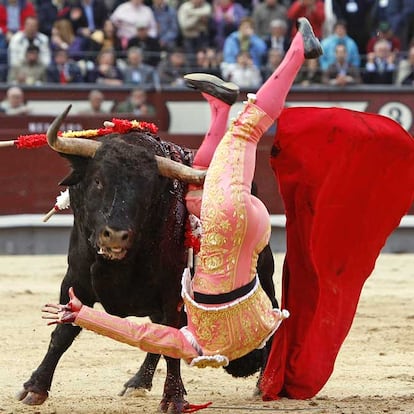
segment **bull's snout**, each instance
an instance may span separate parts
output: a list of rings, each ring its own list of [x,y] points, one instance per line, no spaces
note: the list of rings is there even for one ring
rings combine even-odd
[[[98,253],[109,259],[114,260],[120,260],[124,258],[126,254],[128,249],[131,245],[132,241],[132,232],[128,230],[116,230],[108,226],[107,226],[100,232],[99,237],[98,244],[100,249]]]
[[[129,244],[129,241],[131,236],[131,232],[127,230],[116,230],[106,226],[103,230],[101,234],[102,240],[111,245],[122,245]]]

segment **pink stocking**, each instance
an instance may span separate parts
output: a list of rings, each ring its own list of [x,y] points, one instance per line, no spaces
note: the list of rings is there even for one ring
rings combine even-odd
[[[231,106],[220,100],[206,93],[201,93],[209,103],[211,115],[209,129],[205,136],[203,141],[194,158],[193,167],[197,169],[207,169],[210,165],[214,153],[219,143],[227,130],[228,116]],[[190,184],[186,196],[186,204],[187,208],[190,213],[200,217],[202,191],[201,190],[202,186]]]
[[[210,107],[211,117],[209,129],[205,136],[203,141],[195,156],[193,164],[195,168],[205,169],[209,167],[212,158],[216,148],[221,139],[224,135],[227,129],[228,116],[230,109],[230,105],[206,93],[201,93],[208,102]]]
[[[259,107],[270,117],[274,120],[278,118],[284,106],[286,98],[293,82],[300,68],[304,61],[304,48],[302,35],[298,32],[295,36],[290,47],[282,61],[275,71],[260,88],[256,94],[256,99],[255,104]]]

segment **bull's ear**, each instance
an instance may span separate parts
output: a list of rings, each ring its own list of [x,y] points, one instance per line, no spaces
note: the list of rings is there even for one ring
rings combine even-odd
[[[83,157],[67,155],[62,155],[69,160],[72,168],[71,172],[59,182],[59,185],[66,186],[70,186],[78,184],[82,179],[84,177],[89,160]]]

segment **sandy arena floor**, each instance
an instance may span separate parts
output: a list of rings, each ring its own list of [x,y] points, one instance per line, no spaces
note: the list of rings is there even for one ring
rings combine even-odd
[[[222,370],[195,370],[183,365],[183,379],[187,389],[189,403],[198,404],[213,401],[212,406],[199,412],[203,414],[258,413],[362,413],[414,413],[414,255],[382,255],[378,260],[376,269],[365,285],[352,329],[342,348],[337,360],[334,373],[322,391],[313,399],[304,401],[284,400],[265,402],[252,396],[256,377],[235,380]],[[28,407],[15,400],[15,395],[45,355],[52,329],[41,318],[40,308],[44,303],[57,300],[61,280],[65,271],[66,261],[65,256],[0,256],[0,330],[2,337],[0,344],[0,413],[66,414],[143,413],[156,413],[161,396],[165,373],[165,365],[162,360],[155,377],[153,390],[144,396],[119,397],[117,393],[122,389],[122,384],[135,373],[145,355],[141,351],[88,332],[83,332],[61,360],[56,371],[49,398],[42,406]],[[279,255],[275,257],[280,268],[283,256]],[[274,278],[279,283],[279,271]]]

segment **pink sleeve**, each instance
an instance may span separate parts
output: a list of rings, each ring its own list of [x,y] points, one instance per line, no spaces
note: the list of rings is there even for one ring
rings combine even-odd
[[[178,359],[182,358],[188,362],[199,355],[190,343],[186,339],[179,329],[158,324],[150,323],[138,324],[129,320],[108,314],[106,312],[95,310],[84,305],[75,320],[75,324],[81,327],[123,343],[137,347],[146,352],[160,354]]]

